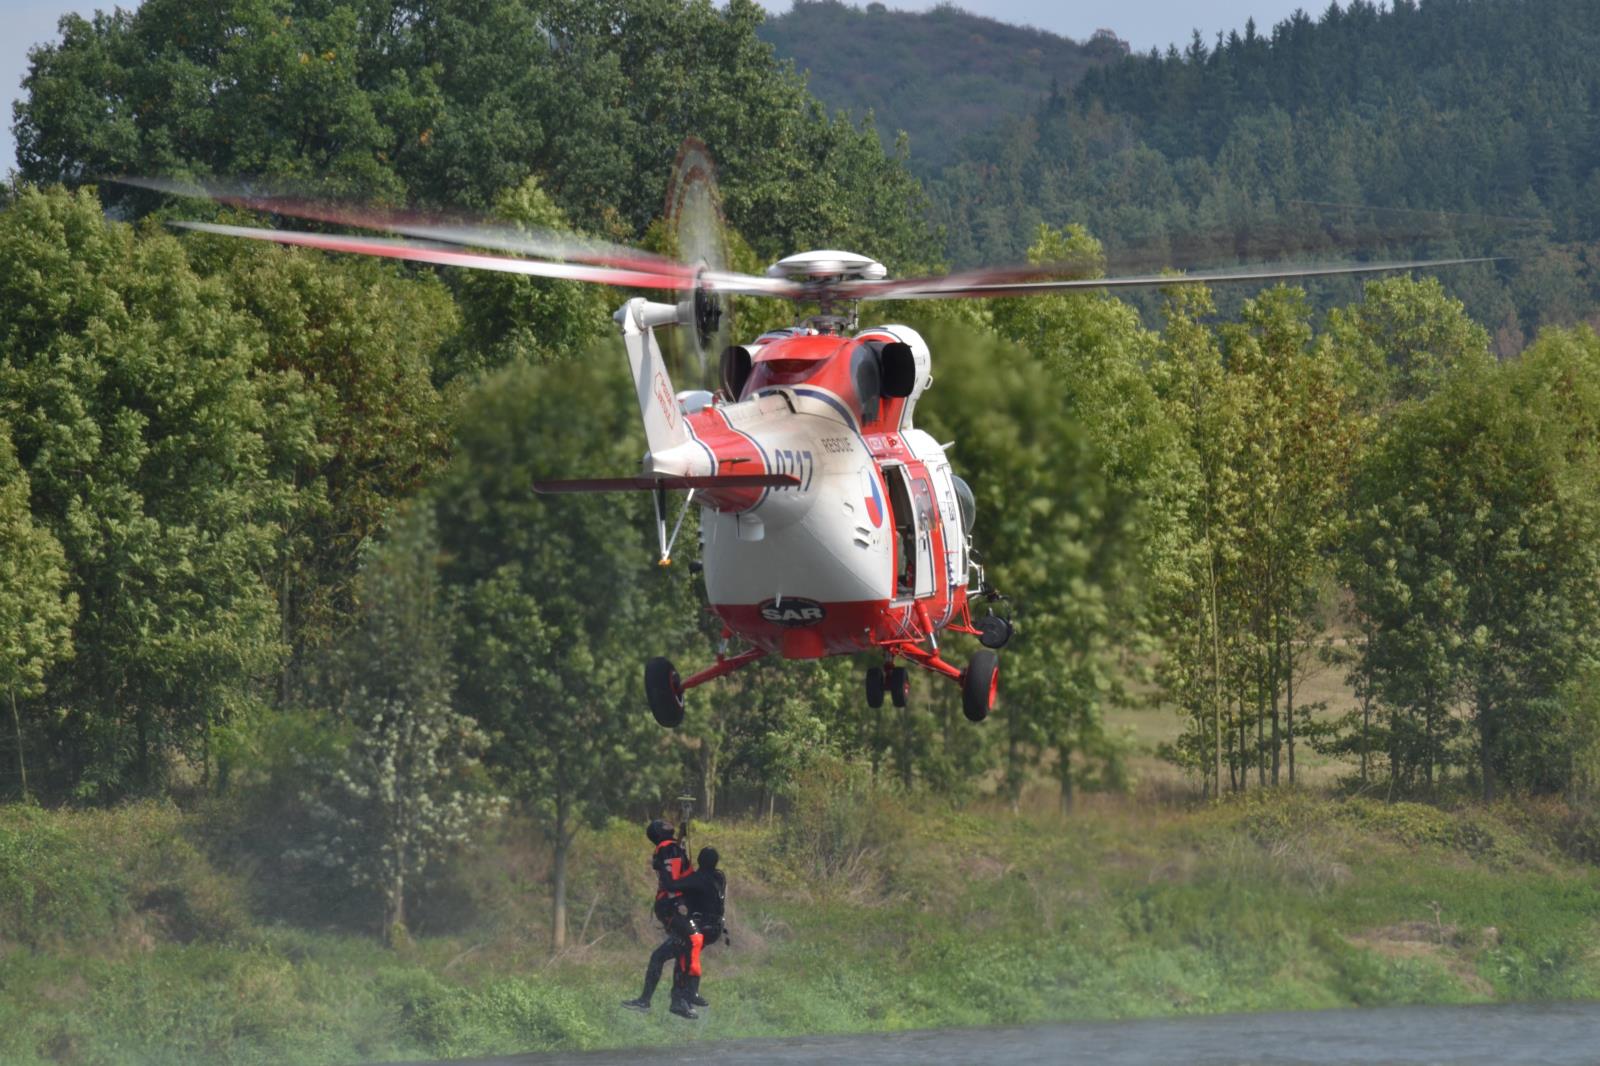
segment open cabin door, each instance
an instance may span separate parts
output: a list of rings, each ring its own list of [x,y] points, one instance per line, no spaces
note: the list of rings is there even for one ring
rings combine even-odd
[[[905,466],[898,464],[886,464],[883,469],[889,489],[890,502],[896,534],[897,566],[895,600],[932,596],[934,589],[932,528],[935,517],[932,489],[926,476],[910,474]]]

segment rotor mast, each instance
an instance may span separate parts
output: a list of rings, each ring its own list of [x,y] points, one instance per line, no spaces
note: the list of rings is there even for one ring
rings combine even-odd
[[[801,320],[797,325],[814,329],[822,333],[853,333],[858,325],[859,299],[842,297],[838,291],[838,283],[852,281],[881,281],[888,273],[882,263],[856,253],[837,250],[816,250],[788,256],[767,268],[768,277],[785,279],[805,286],[809,294],[819,305],[818,313]]]

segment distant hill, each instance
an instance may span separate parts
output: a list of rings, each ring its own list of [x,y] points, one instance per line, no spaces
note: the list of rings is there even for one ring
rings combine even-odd
[[[948,256],[955,264],[1004,261],[1023,255],[1039,224],[1083,223],[1113,251],[1146,251],[1158,266],[1340,256],[1350,249],[1390,256],[1484,254],[1515,257],[1497,268],[1452,271],[1445,280],[1496,333],[1502,351],[1515,351],[1537,328],[1588,319],[1600,303],[1600,2],[1575,0],[1350,0],[1329,5],[1319,18],[1301,13],[1268,29],[1192,41],[1188,48],[1101,64],[1030,112],[957,146],[962,160],[928,181],[936,219],[946,230]]]
[[[1089,69],[1127,55],[1127,45],[1105,31],[1084,44],[1037,29],[1015,26],[944,5],[927,12],[894,11],[877,2],[859,8],[834,0],[797,0],[791,12],[769,19],[757,32],[784,59],[792,59],[801,73],[808,73],[810,91],[832,109],[847,109],[858,117],[870,110],[887,144],[902,130],[910,135],[913,168],[927,175],[954,161],[957,147],[966,135],[991,128],[1004,119],[1028,114],[1057,87],[1073,86]]]

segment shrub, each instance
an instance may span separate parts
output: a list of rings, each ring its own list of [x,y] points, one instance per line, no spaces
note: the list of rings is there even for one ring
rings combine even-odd
[[[64,817],[27,806],[10,806],[0,812],[0,927],[7,938],[35,948],[54,941],[107,937],[126,908],[125,889],[119,870],[104,861],[80,834],[72,833]]]
[[[824,758],[802,771],[796,780],[794,806],[778,832],[777,847],[784,859],[811,881],[845,880],[859,883],[873,864],[868,861],[905,835],[904,810],[886,790],[875,785],[866,767],[834,758]]]

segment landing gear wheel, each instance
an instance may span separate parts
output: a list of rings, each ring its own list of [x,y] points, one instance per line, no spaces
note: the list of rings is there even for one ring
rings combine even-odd
[[[980,650],[974,654],[962,676],[963,712],[968,721],[979,722],[985,720],[993,706],[998,688],[998,657],[993,650]]]
[[[666,728],[674,728],[683,723],[685,708],[681,679],[669,660],[661,657],[649,659],[645,668],[645,691],[651,712],[657,723]]]
[[[980,620],[977,625],[980,643],[986,648],[997,650],[1004,647],[1014,635],[1014,627],[1010,620],[994,614],[989,614]]]
[[[902,708],[906,706],[909,693],[909,680],[906,668],[902,667],[892,667],[885,670],[885,686],[895,707]]]
[[[869,708],[877,709],[882,707],[885,691],[885,681],[883,668],[874,665],[866,671],[865,679],[866,701]]]

